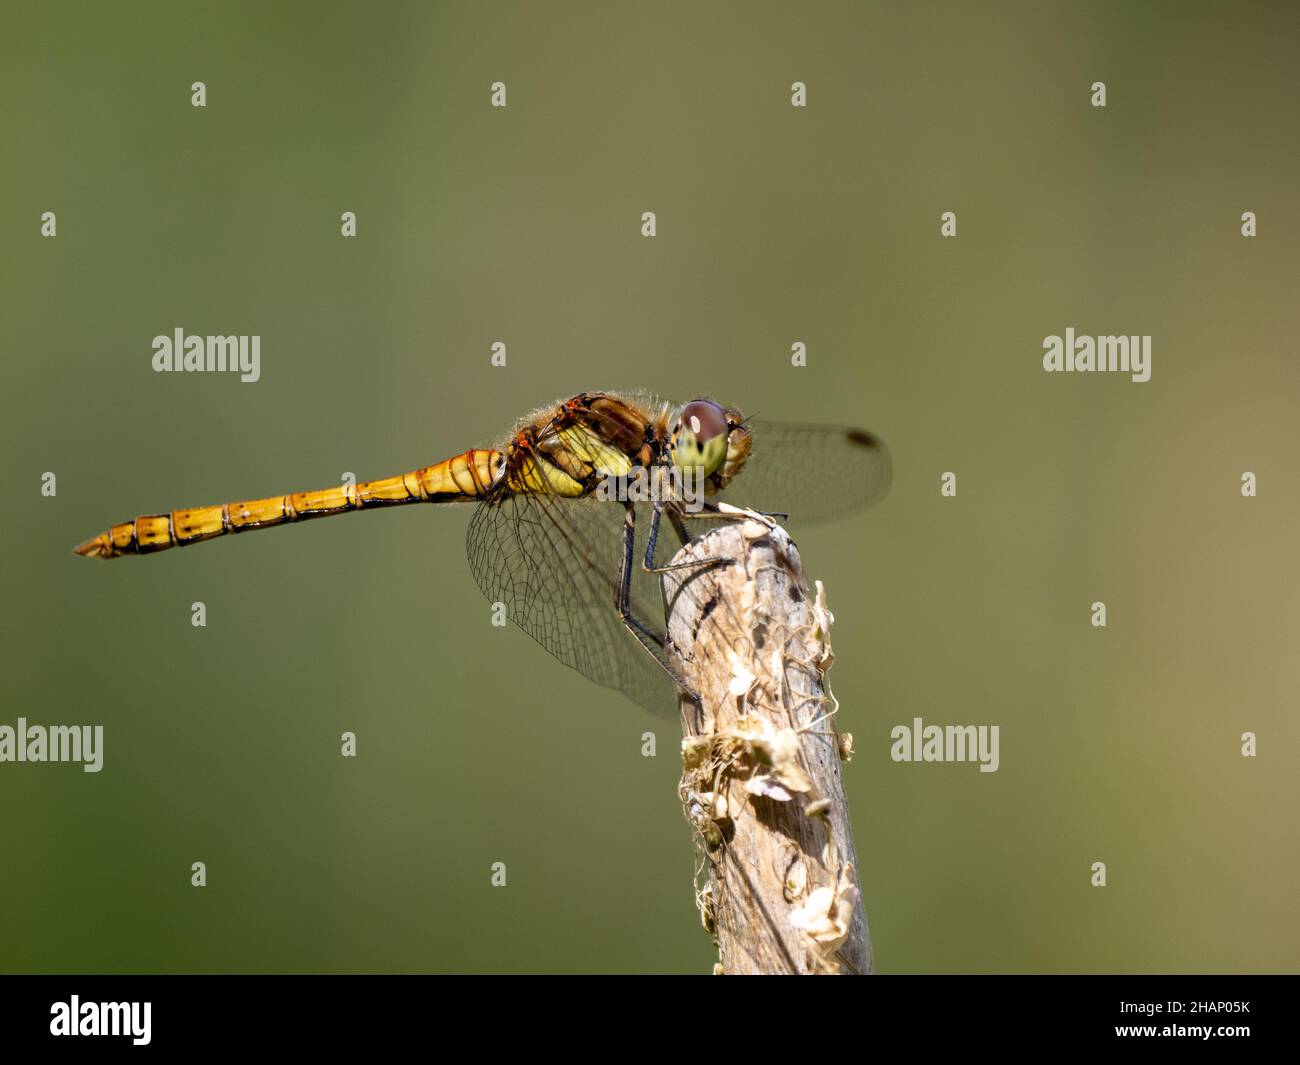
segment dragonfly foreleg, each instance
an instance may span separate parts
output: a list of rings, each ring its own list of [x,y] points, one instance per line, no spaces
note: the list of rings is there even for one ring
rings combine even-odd
[[[663,509],[663,504],[657,501],[652,504],[653,507],[645,554],[642,563],[642,569],[647,573],[661,573],[690,568],[708,568],[733,563],[733,559],[726,557],[712,557],[661,566],[655,565],[655,553]],[[676,507],[668,512],[685,545],[686,539],[684,525],[679,524],[683,516]]]

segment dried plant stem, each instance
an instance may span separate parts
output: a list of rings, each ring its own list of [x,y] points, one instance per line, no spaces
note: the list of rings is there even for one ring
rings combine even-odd
[[[672,564],[727,558],[730,563],[675,569],[665,574],[670,660],[695,697],[681,692],[684,771],[679,789],[687,817],[697,831],[701,861],[697,895],[705,927],[716,935],[723,973],[870,973],[873,967],[869,933],[858,884],[857,865],[840,768],[851,750],[851,738],[835,730],[833,698],[826,695],[822,676],[830,664],[829,617],[820,588],[815,598],[808,593],[798,552],[783,529],[767,519],[751,516],[725,521],[673,557]]]

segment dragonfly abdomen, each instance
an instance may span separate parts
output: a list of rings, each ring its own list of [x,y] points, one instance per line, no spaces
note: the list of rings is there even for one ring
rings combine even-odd
[[[196,543],[225,535],[357,510],[412,503],[470,501],[482,497],[501,472],[502,453],[488,449],[472,449],[450,459],[399,476],[318,490],[196,508],[179,509],[163,515],[146,515],[116,525],[75,548],[75,553],[87,557],[114,558],[129,554],[145,554]]]

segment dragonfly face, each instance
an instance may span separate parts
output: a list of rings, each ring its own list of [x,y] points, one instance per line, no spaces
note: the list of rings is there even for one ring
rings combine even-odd
[[[839,516],[878,501],[887,491],[892,473],[887,450],[873,434],[854,429],[746,421],[738,411],[704,398],[681,405],[646,396],[589,391],[528,415],[499,448],[471,449],[437,464],[394,477],[347,486],[144,516],[117,525],[75,548],[83,556],[106,558],[159,551],[233,533],[352,511],[418,502],[477,502],[467,533],[467,557],[478,584],[491,601],[503,603],[511,619],[566,665],[656,711],[675,709],[671,673],[665,657],[663,603],[655,561],[656,541],[663,518],[681,545],[694,535],[691,519],[699,517],[672,491],[646,500],[603,494],[611,479],[671,468],[703,481],[706,512],[716,513],[719,500],[786,515],[795,523]]]

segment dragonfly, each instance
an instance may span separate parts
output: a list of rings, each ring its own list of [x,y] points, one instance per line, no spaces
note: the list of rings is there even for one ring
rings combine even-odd
[[[734,514],[737,506],[804,524],[844,516],[879,502],[891,486],[891,455],[879,437],[863,429],[747,419],[737,409],[703,397],[683,404],[640,393],[592,391],[541,408],[525,416],[496,447],[476,448],[398,476],[322,489],[147,515],[114,525],[73,549],[77,555],[105,559],[148,554],[240,533],[355,511],[418,503],[476,503],[467,531],[467,557],[476,582],[491,602],[504,604],[507,617],[561,662],[652,711],[676,713],[675,675],[667,659],[662,574],[673,566],[656,564],[656,548],[662,526],[684,547],[710,519]]]

